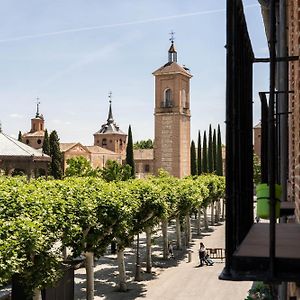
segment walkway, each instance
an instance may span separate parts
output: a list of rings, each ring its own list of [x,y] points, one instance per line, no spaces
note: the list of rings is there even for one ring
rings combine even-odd
[[[133,249],[127,249],[126,254],[126,266],[128,278],[128,292],[122,293],[117,291],[117,267],[115,255],[106,255],[97,261],[95,276],[96,280],[95,285],[95,299],[122,300],[140,299],[157,300],[225,300],[242,300],[246,298],[248,289],[249,290],[253,282],[235,282],[218,280],[218,276],[224,267],[224,263],[216,261],[214,266],[209,266],[199,267],[198,252],[199,244],[201,240],[207,247],[224,247],[224,232],[225,226],[223,225],[211,227],[211,232],[203,232],[202,236],[193,236],[193,242],[191,246],[192,252],[192,262],[187,262],[187,256],[181,252],[173,251],[177,259],[165,261],[161,258],[160,238],[156,235],[153,257],[155,267],[152,274],[142,273],[142,282],[135,282],[133,279],[135,267],[135,257]],[[76,277],[75,300],[85,300],[85,271],[83,268],[76,271]],[[174,228],[171,228],[169,233],[171,237],[174,237]],[[141,253],[145,247],[143,238],[142,240]]]

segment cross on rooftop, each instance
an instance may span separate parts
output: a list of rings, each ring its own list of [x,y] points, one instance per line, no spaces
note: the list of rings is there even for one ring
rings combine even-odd
[[[170,33],[169,33],[171,37],[170,38],[169,40],[173,43],[175,39],[174,34],[175,36],[175,33],[172,29]]]
[[[36,117],[40,116],[39,115],[39,106],[40,104],[39,97],[36,98],[37,104],[37,108]]]

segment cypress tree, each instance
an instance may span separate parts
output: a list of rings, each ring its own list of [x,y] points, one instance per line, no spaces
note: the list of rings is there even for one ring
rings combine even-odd
[[[62,154],[60,150],[59,144],[59,140],[56,130],[52,131],[49,138],[50,150],[50,155],[52,159],[51,166],[51,175],[56,179],[61,179],[63,174],[62,167]]]
[[[42,150],[44,154],[50,155],[50,146],[48,132],[46,128],[44,135],[44,139],[43,143]]]
[[[202,165],[202,169],[203,173],[207,173],[208,172],[207,157],[207,144],[206,131],[204,131],[203,144],[202,155],[203,153]]]
[[[135,178],[135,167],[133,153],[133,143],[131,127],[129,124],[128,133],[128,140],[126,150],[126,164],[130,165],[131,167],[131,177],[134,178]]]
[[[213,133],[212,149],[213,151],[213,172],[215,172],[216,174],[217,164],[217,146],[216,135],[216,131],[214,128]]]
[[[222,145],[221,138],[220,125],[218,125],[217,140],[217,175],[221,176],[223,175],[223,171],[222,154]]]
[[[209,129],[208,146],[208,172],[211,173],[213,172],[213,154],[212,137],[212,133],[211,124],[209,125]]]
[[[18,141],[22,142],[22,135],[21,131],[19,131],[18,136]]]
[[[198,141],[197,158],[197,173],[199,176],[202,172],[202,165],[201,148],[201,138],[200,131],[198,131]]]
[[[190,168],[192,169],[190,171],[192,176],[197,175],[197,170],[196,153],[195,144],[193,140],[191,142],[190,152],[191,162]]]

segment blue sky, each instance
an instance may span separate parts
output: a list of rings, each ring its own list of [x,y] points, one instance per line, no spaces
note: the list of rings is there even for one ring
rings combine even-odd
[[[169,46],[169,31],[175,31],[175,43],[178,54],[178,62],[189,67],[193,76],[191,83],[191,138],[196,139],[198,130],[205,131],[211,123],[214,128],[219,123],[224,130],[225,108],[225,62],[226,54],[224,46],[226,38],[225,1],[169,0],[113,0],[109,1],[93,0],[2,0],[0,16],[0,99],[1,103],[0,118],[4,132],[16,137],[19,130],[26,132],[30,130],[30,119],[34,116],[36,108],[36,96],[41,100],[40,111],[44,114],[46,125],[49,131],[56,129],[62,142],[80,142],[86,145],[93,145],[93,135],[107,119],[108,105],[108,92],[112,90],[112,101],[114,118],[123,131],[127,131],[129,123],[132,127],[134,140],[153,138],[154,126],[154,80],[152,72],[167,62],[167,53]],[[251,38],[256,57],[268,57],[267,46],[259,6],[257,0],[246,0],[244,4]],[[258,115],[259,105],[257,91],[266,90],[268,86],[268,65],[255,66],[254,79],[255,124],[259,119]]]

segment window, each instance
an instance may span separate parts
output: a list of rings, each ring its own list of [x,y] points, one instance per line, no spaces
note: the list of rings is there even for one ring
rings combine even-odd
[[[28,146],[29,144],[29,140],[27,138],[26,143]]]
[[[41,144],[42,140],[41,142],[41,139],[38,139],[37,142],[37,144]]]
[[[107,141],[108,140],[104,139],[102,141],[102,146],[106,146],[107,145]]]
[[[163,107],[172,107],[172,92],[170,88],[167,88],[164,92],[164,96]]]
[[[148,164],[147,163],[144,167],[144,169],[145,173],[149,173],[150,171],[150,165]]]

